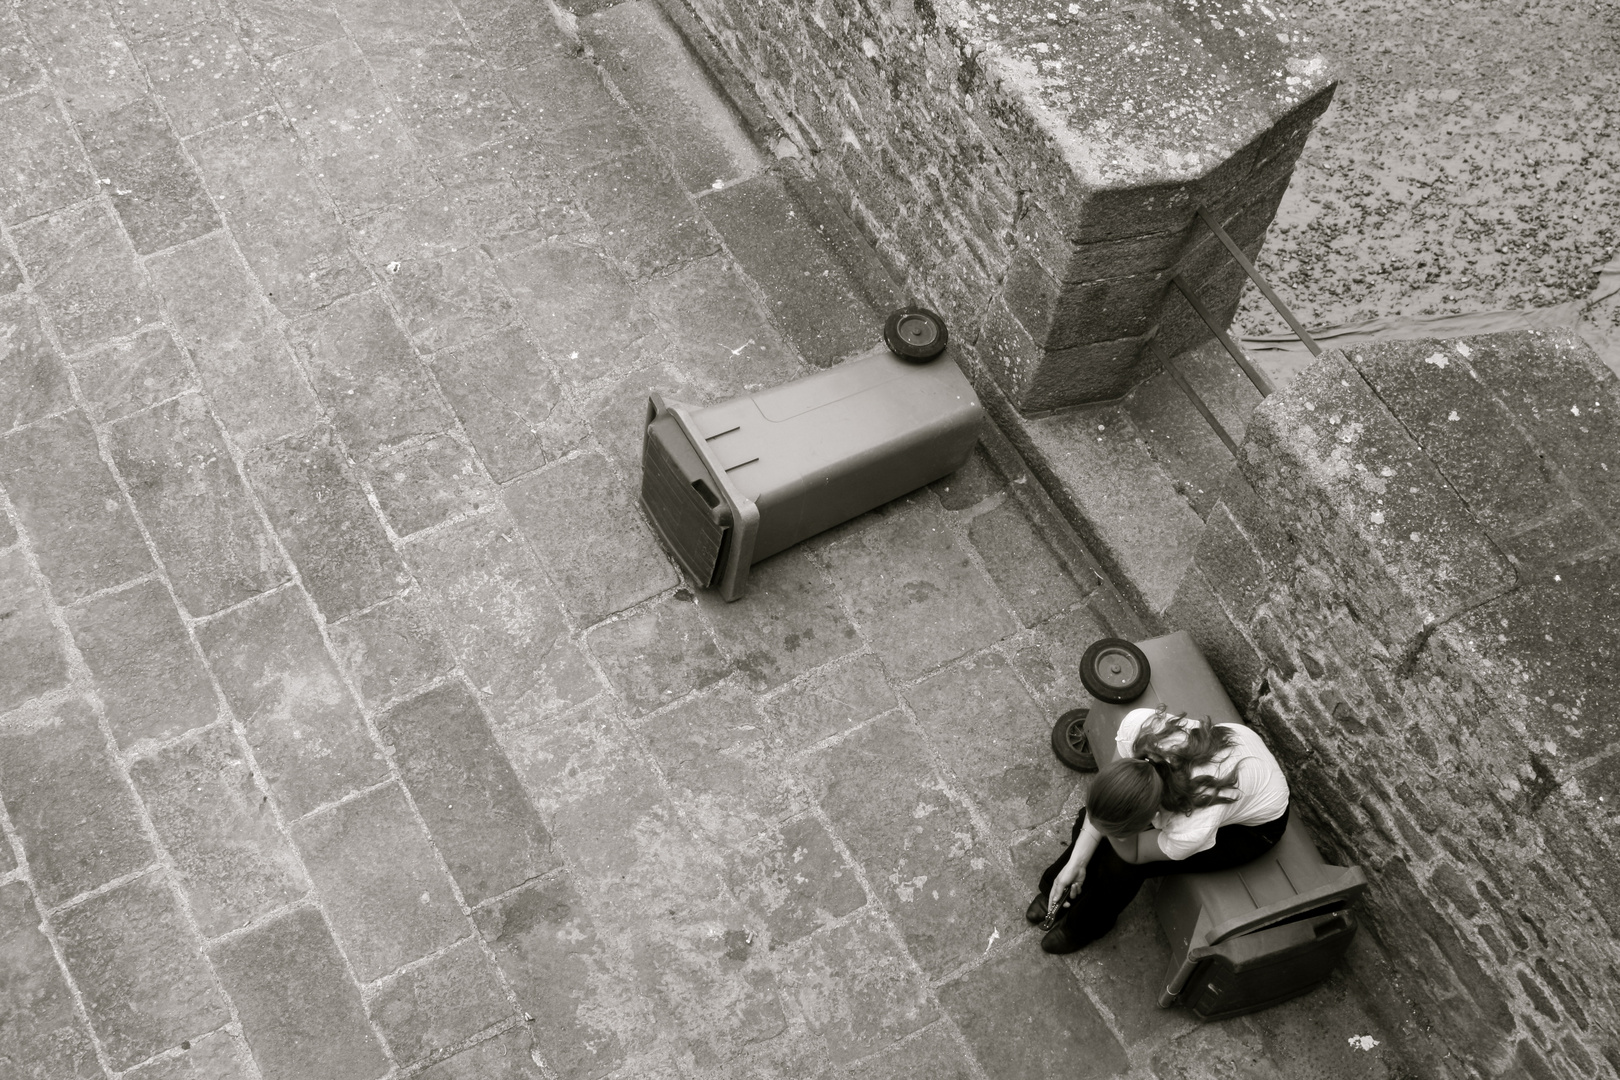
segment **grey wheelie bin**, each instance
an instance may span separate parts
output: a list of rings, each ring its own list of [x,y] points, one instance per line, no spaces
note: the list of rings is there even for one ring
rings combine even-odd
[[[984,411],[973,389],[945,348],[948,336],[938,317],[921,309],[901,309],[890,316],[882,345],[832,368],[784,385],[700,409],[652,397],[646,414],[641,500],[645,513],[666,545],[698,586],[716,588],[728,602],[744,595],[749,566],[810,537],[948,474],[966,462],[978,435]]]
[[[1254,1011],[1305,993],[1326,979],[1349,945],[1358,926],[1348,903],[1367,889],[1361,869],[1325,863],[1300,815],[1292,811],[1283,836],[1273,849],[1252,863],[1226,871],[1172,875],[1161,878],[1155,909],[1172,949],[1160,1006],[1184,1005],[1202,1020],[1212,1020]],[[1190,636],[1180,632],[1136,644],[1100,642],[1086,653],[1096,670],[1082,677],[1094,699],[1084,723],[1086,740],[1099,768],[1116,758],[1115,735],[1126,712],[1158,705],[1223,724],[1243,721]]]

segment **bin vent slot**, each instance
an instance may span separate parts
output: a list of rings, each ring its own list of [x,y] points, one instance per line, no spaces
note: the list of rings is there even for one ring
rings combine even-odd
[[[650,433],[644,442],[642,500],[648,516],[667,545],[694,580],[706,587],[711,587],[717,579],[729,530],[725,522],[715,520],[717,516],[725,518],[730,514],[720,511],[720,500],[707,479],[695,478],[681,470],[661,439]]]

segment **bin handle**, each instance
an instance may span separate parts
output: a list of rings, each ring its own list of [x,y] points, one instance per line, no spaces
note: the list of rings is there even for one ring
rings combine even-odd
[[[724,468],[711,452],[706,440],[685,408],[655,395],[649,402],[649,408],[669,413],[683,432],[709,472],[720,495],[732,512],[732,529],[719,589],[722,598],[728,602],[737,600],[744,594],[758,530],[760,515],[757,505],[737,490]]]

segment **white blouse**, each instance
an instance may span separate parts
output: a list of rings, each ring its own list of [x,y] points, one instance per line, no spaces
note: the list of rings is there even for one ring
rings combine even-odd
[[[1286,810],[1289,800],[1288,782],[1276,760],[1254,729],[1234,724],[1220,724],[1234,734],[1233,744],[1207,764],[1193,768],[1192,775],[1224,776],[1235,767],[1237,785],[1223,793],[1238,796],[1234,802],[1219,802],[1187,813],[1157,812],[1153,823],[1160,831],[1159,846],[1171,860],[1181,860],[1214,846],[1216,830],[1225,825],[1257,825],[1274,820]],[[1116,748],[1121,759],[1133,756],[1133,745],[1143,725],[1157,710],[1143,707],[1126,714],[1116,736]],[[1184,734],[1188,725],[1197,723],[1192,718],[1172,719]],[[1168,745],[1176,746],[1174,737]]]

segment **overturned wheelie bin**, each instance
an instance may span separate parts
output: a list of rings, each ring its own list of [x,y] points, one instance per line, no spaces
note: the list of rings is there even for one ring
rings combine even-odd
[[[745,594],[749,566],[807,538],[949,474],[964,464],[977,439],[984,411],[972,387],[946,350],[949,336],[939,316],[918,307],[892,312],[884,328],[884,344],[827,370],[784,385],[703,408],[686,407],[652,394],[646,417],[641,503],[657,533],[693,580],[732,601]]]
[[[1161,879],[1154,908],[1172,948],[1159,1006],[1183,1005],[1201,1020],[1214,1020],[1256,1011],[1305,993],[1327,979],[1348,948],[1358,926],[1349,904],[1368,887],[1361,868],[1330,865],[1320,856],[1306,823],[1291,811],[1283,836],[1270,851],[1248,864],[1229,870],[1169,875]],[[1242,718],[1191,637],[1184,631],[1136,643],[1111,637],[1092,644],[1080,661],[1080,677],[1093,701],[1089,708],[1066,712],[1054,728],[1053,749],[1064,763],[1081,770],[1105,767],[1118,756],[1114,738],[1126,714],[1136,708],[1161,706],[1220,724],[1243,724]]]

